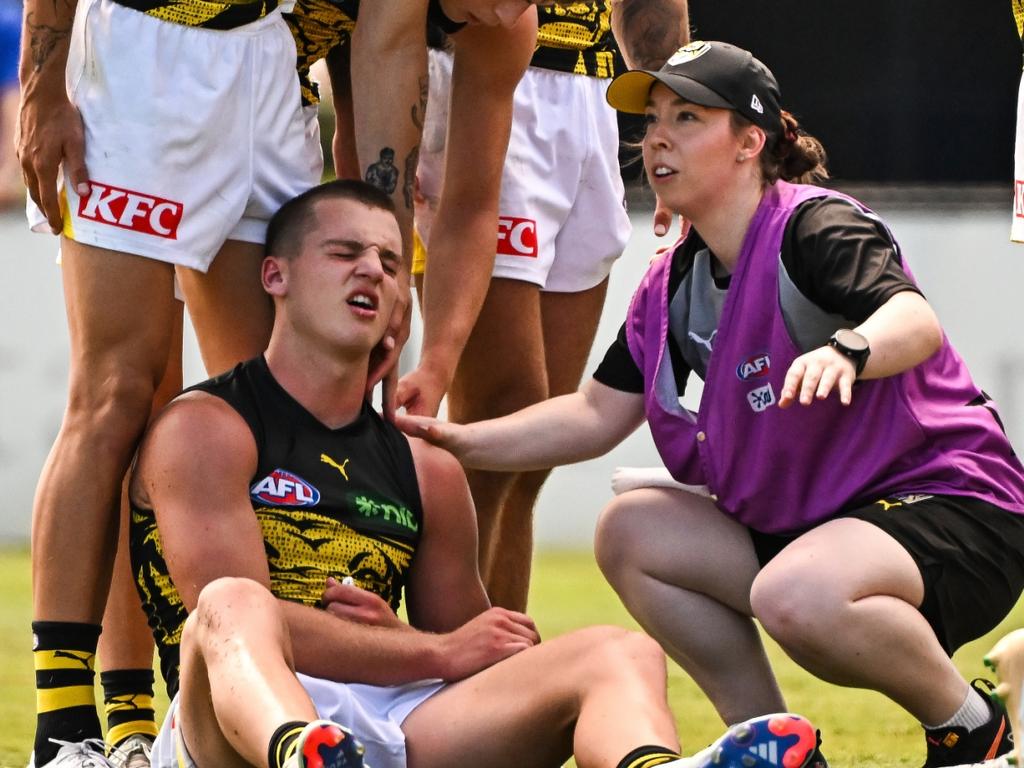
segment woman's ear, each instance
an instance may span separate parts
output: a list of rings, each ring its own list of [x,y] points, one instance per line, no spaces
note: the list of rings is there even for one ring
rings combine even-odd
[[[767,138],[765,131],[760,127],[753,125],[749,125],[744,128],[739,137],[740,143],[737,155],[737,161],[740,162],[758,155],[764,150],[766,144]]]

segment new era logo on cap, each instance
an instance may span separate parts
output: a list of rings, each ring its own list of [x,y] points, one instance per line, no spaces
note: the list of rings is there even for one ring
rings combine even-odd
[[[764,109],[761,103],[756,94],[753,94],[751,100],[750,107],[754,110],[760,114],[764,114]]]

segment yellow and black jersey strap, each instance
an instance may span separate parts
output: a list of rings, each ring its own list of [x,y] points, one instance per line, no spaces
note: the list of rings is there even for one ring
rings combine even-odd
[[[120,4],[162,20],[187,26],[219,30],[233,29],[256,21],[264,17],[277,7],[277,0],[241,0],[216,2],[208,0],[114,0]]]
[[[624,69],[611,28],[611,12],[609,2],[592,2],[538,8],[538,26],[537,49],[531,61],[531,66],[558,71],[602,78],[610,78]]]
[[[318,85],[310,79],[310,68],[319,60],[326,57],[332,50],[346,43],[355,27],[359,4],[354,0],[297,0],[291,12],[283,15],[293,37],[297,53],[296,64],[303,105],[319,103]]]
[[[1017,29],[1018,35],[1024,44],[1024,0],[1011,0],[1011,5],[1013,14]]]

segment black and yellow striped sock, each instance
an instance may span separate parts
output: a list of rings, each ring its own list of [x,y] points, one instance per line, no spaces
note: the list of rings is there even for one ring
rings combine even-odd
[[[303,730],[309,723],[305,721],[291,721],[283,724],[277,728],[271,738],[268,750],[268,768],[282,768],[298,747],[298,738]]]
[[[665,747],[654,745],[646,745],[634,749],[618,763],[617,768],[652,768],[679,759],[681,755]]]
[[[93,690],[95,653],[101,626],[81,623],[38,621],[32,623],[34,664],[36,673],[37,721],[34,749],[36,766],[42,766],[51,761],[60,747],[50,739],[78,742],[91,738],[101,738],[101,731]]]
[[[131,735],[140,734],[154,739],[159,731],[153,706],[153,696],[154,674],[152,669],[126,669],[101,672],[100,678],[104,694],[104,707],[107,725],[107,742],[113,746],[118,746]]]

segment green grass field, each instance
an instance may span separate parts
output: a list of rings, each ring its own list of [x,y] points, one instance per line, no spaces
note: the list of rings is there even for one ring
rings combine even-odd
[[[778,648],[769,642],[769,651],[791,708],[810,717],[824,731],[823,750],[834,767],[843,768],[854,766],[916,766],[922,763],[924,746],[920,730],[911,717],[876,693],[834,687],[816,680],[790,662]],[[25,552],[5,551],[0,552],[0,755],[0,768],[21,768],[26,762],[34,724],[34,700],[29,631],[30,585],[28,556]],[[635,626],[599,573],[589,553],[548,553],[537,556],[530,610],[545,637],[552,637],[581,626],[602,623]],[[718,736],[722,727],[709,704],[682,671],[670,662],[669,680],[670,700],[687,753],[697,750]],[[967,678],[985,674],[982,657],[1002,634],[1024,624],[1024,602],[996,631],[961,650],[954,659]],[[160,698],[158,716],[162,713],[167,700]]]

